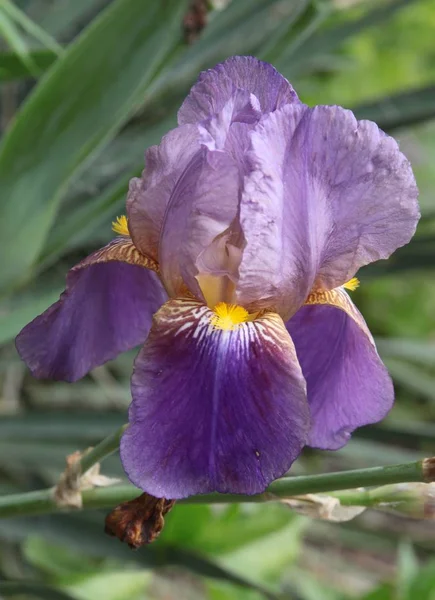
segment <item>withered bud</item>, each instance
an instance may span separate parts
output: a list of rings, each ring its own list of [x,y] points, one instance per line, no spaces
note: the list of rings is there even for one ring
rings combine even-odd
[[[125,542],[133,549],[137,549],[143,545],[151,543],[157,539],[161,532],[164,526],[164,516],[171,510],[176,501],[163,498],[157,498],[151,495],[144,493],[137,498],[119,505],[108,514],[105,520],[105,532],[109,535],[117,537],[120,541]]]
[[[433,458],[425,458],[422,462],[422,468],[424,481],[428,483],[435,482],[435,457],[431,457]]]
[[[183,19],[183,26],[185,39],[188,44],[192,44],[198,37],[207,24],[207,0],[193,0],[188,10]]]

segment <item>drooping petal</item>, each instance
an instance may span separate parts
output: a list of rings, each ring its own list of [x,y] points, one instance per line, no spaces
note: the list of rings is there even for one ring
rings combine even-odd
[[[160,234],[169,200],[178,180],[195,155],[200,151],[200,133],[198,127],[194,125],[187,125],[173,130],[163,137],[160,145],[150,147],[146,153],[146,166],[141,178],[133,178],[130,183],[127,201],[127,207],[131,236],[137,248],[144,254],[158,260],[158,247]]]
[[[214,68],[203,72],[194,86],[178,112],[178,124],[194,123],[204,120],[221,111],[230,98],[237,93],[238,89],[244,90],[252,94],[258,99],[259,111],[263,114],[273,111],[289,103],[298,102],[298,98],[290,83],[269,64],[248,56],[236,56],[228,59]],[[243,120],[242,112],[239,119]]]
[[[215,238],[227,229],[237,214],[238,204],[239,176],[237,166],[230,156],[222,152],[203,149],[194,158],[178,181],[170,200],[161,235],[159,253],[162,277],[169,295],[174,297],[184,295],[186,286],[197,297],[203,299],[196,278],[198,271],[196,262],[201,253],[208,248]]]
[[[307,385],[307,392],[312,422],[309,445],[317,448],[335,450],[347,443],[353,430],[361,426],[374,423],[384,418],[393,405],[394,391],[391,379],[377,352],[373,339],[362,316],[343,289],[339,288],[328,292],[321,292],[310,294],[307,303],[285,324],[295,344],[297,354]]]
[[[241,325],[235,330],[218,330],[211,325],[212,311],[197,302],[185,300],[169,300],[156,315],[148,340],[136,360],[132,383],[133,402],[129,414],[129,424],[121,443],[121,457],[124,468],[133,484],[156,496],[174,499],[213,491],[250,494],[262,492],[271,481],[285,473],[302,449],[309,429],[309,419],[304,380],[295,355],[293,344],[280,317],[272,313]]]
[[[419,214],[415,181],[409,163],[399,150],[396,142],[370,121],[357,121],[351,112],[338,107],[320,106],[312,109],[299,105],[288,105],[264,118],[252,134],[251,172],[246,181],[241,203],[241,223],[247,244],[241,265],[238,302],[248,304],[260,296],[259,306],[274,306],[287,318],[298,308],[313,287],[332,289],[341,285],[352,277],[360,267],[380,258],[386,258],[398,247],[408,242],[414,233]]]
[[[157,274],[152,270],[157,266],[138,252],[129,238],[117,238],[104,248],[96,252],[70,270],[68,274],[66,288],[59,300],[25,327],[16,338],[17,350],[35,377],[74,381],[81,378],[91,369],[144,342],[149,332],[153,313],[166,301],[167,296]]]

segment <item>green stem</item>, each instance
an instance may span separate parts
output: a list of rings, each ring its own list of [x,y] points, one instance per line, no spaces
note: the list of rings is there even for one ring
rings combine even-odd
[[[193,496],[183,500],[179,503],[221,503],[264,502],[297,495],[331,492],[358,487],[367,487],[408,482],[425,482],[429,481],[427,465],[432,459],[426,459],[422,461],[383,467],[379,467],[316,475],[282,478],[271,484],[265,493],[256,496],[213,494]],[[42,514],[52,512],[63,512],[67,509],[57,506],[51,489],[0,497],[0,518],[5,517]],[[109,508],[138,496],[142,492],[131,485],[118,485],[102,488],[96,488],[84,491],[82,495],[84,508]],[[93,460],[98,456],[104,456],[101,443],[89,455]],[[359,501],[364,498],[365,491],[353,490],[353,496],[359,492]],[[104,441],[106,450],[114,445]],[[348,495],[349,504],[356,503],[352,497]],[[342,500],[346,503],[346,493],[342,493]],[[89,468],[89,459],[84,466]],[[121,432],[117,432],[118,438]]]
[[[90,451],[84,454],[80,461],[81,473],[84,473],[97,463],[118,450],[121,437],[128,425],[125,424],[112,434],[107,437]]]

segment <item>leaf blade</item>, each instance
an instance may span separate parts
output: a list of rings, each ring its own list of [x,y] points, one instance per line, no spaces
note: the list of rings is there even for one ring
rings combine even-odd
[[[134,109],[164,62],[168,59],[179,41],[178,32],[180,16],[185,3],[174,0],[144,5],[141,0],[115,0],[64,53],[41,81],[24,105],[0,147],[0,192],[3,204],[3,217],[0,223],[0,253],[11,257],[0,273],[0,286],[4,288],[18,283],[24,278],[41,249],[54,218],[61,195],[67,183],[93,153],[111,139]]]

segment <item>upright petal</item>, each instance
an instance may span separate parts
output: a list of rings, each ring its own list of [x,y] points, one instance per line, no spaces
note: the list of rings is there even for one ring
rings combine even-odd
[[[237,291],[237,303],[247,306],[254,304],[258,308],[274,308],[285,317],[295,312],[303,303],[312,288],[315,276],[315,267],[312,256],[317,243],[315,231],[310,230],[311,198],[306,192],[306,174],[302,169],[294,167],[298,157],[291,160],[292,151],[288,148],[307,109],[304,105],[300,104],[273,113],[263,120],[251,134],[251,150],[248,154],[250,173],[245,179],[240,208],[240,222],[246,243],[239,271],[240,275]]]
[[[208,248],[215,238],[227,229],[237,214],[238,204],[239,176],[237,166],[231,157],[223,152],[203,150],[194,157],[178,182],[170,199],[162,231],[159,251],[162,279],[170,296],[176,297],[185,294],[186,286],[197,298],[202,298],[196,278],[198,271],[196,262],[201,253]]]
[[[317,448],[335,450],[347,443],[353,430],[361,426],[376,422],[384,418],[393,405],[394,391],[391,379],[377,352],[373,339],[361,315],[344,290],[339,288],[330,292],[321,292],[310,294],[307,302],[287,323],[287,328],[295,344],[297,354],[307,385],[307,392],[312,421],[312,427],[309,444]]]
[[[260,306],[276,306],[282,315],[289,317],[302,302],[314,285],[319,288],[332,289],[341,285],[352,277],[360,267],[380,258],[387,258],[395,249],[409,241],[415,230],[419,215],[416,184],[409,163],[399,150],[396,142],[370,121],[357,121],[352,113],[339,107],[320,106],[312,109],[299,105],[288,105],[264,118],[252,133],[252,150],[250,154],[251,173],[246,179],[241,204],[241,223],[247,244],[240,270],[240,284],[238,302],[248,303],[260,296]]]
[[[275,110],[286,104],[298,102],[296,93],[288,81],[269,64],[249,56],[236,56],[228,59],[214,68],[201,73],[200,77],[181,107],[178,114],[178,124],[194,123],[204,120],[221,111],[230,98],[237,93],[237,89],[244,90],[252,94],[258,99],[260,112],[264,114]]]
[[[158,261],[158,247],[160,234],[169,200],[178,180],[194,156],[200,149],[200,133],[198,127],[193,125],[187,125],[175,129],[166,134],[159,145],[150,147],[146,153],[146,166],[141,178],[133,178],[130,183],[127,204],[130,231],[135,245],[144,254]]]
[[[284,474],[298,455],[305,443],[309,427],[309,419],[304,380],[295,355],[293,344],[280,317],[272,312],[254,321],[241,324],[234,330],[217,330],[211,323],[214,312],[194,301],[171,300],[156,314],[149,338],[136,360],[132,383],[133,402],[129,414],[129,424],[121,443],[121,457],[124,468],[133,483],[152,495],[174,499],[211,491],[251,494],[262,492],[272,480]]]
[[[157,274],[148,268],[156,268],[155,264],[140,254],[128,238],[116,238],[109,245],[93,254],[69,271],[66,288],[59,300],[25,327],[16,339],[17,350],[35,377],[74,381],[81,378],[91,369],[144,342],[149,332],[153,313],[166,301],[167,296]]]

